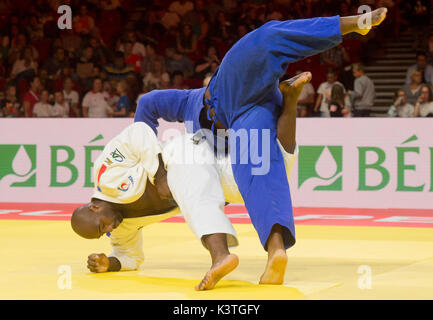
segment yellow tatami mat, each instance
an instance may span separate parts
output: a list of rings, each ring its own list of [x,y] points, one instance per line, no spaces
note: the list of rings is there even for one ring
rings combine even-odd
[[[241,245],[231,250],[241,258],[239,267],[216,285],[214,290],[197,293],[194,289],[210,266],[210,258],[207,252],[184,223],[159,223],[142,229],[145,260],[140,270],[135,271],[99,274],[91,274],[86,267],[87,256],[91,253],[110,253],[109,239],[105,237],[98,240],[84,240],[74,234],[68,221],[0,220],[0,299],[155,299],[160,300],[183,299],[205,300],[304,299],[433,299],[433,231],[428,228],[360,227],[340,226],[308,226],[302,225],[297,227],[297,244],[287,252],[289,257],[284,286],[258,285],[258,280],[265,267],[267,257],[252,226],[248,224],[235,224]]]

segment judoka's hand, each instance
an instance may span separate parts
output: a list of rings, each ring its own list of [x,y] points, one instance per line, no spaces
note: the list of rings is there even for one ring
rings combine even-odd
[[[107,256],[103,253],[99,254],[92,254],[88,256],[87,267],[91,272],[100,273],[107,272],[109,268],[109,260]]]

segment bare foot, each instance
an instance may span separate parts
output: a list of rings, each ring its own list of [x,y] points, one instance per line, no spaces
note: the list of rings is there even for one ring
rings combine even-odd
[[[312,80],[312,74],[309,72],[304,72],[287,80],[281,82],[279,86],[280,91],[282,92],[285,98],[288,98],[292,100],[296,103],[297,100],[305,84]]]
[[[205,290],[209,290],[213,289],[217,282],[237,267],[239,263],[239,260],[237,256],[233,254],[229,254],[223,259],[212,266],[200,283],[200,284],[195,287],[195,290],[200,291]]]
[[[260,284],[283,284],[285,271],[287,263],[287,256],[285,250],[281,249],[278,249],[268,258],[268,262],[265,271],[260,279]]]
[[[375,10],[370,13],[366,13],[359,16],[358,21],[358,27],[362,26],[360,25],[365,25],[365,28],[360,28],[356,30],[356,32],[362,35],[366,35],[371,29],[374,26],[376,26],[382,23],[382,22],[386,17],[387,12],[387,8],[380,8]],[[367,26],[368,19],[368,15],[371,15],[371,26]]]

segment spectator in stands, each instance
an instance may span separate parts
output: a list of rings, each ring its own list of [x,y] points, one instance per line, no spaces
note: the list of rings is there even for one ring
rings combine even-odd
[[[412,26],[415,27],[415,39],[414,48],[418,48],[422,47],[422,43],[424,39],[424,34],[425,36],[429,23],[429,18],[430,16],[425,1],[421,0],[417,0],[413,2],[412,21]]]
[[[106,81],[103,81],[103,93],[107,102],[113,111],[115,107],[116,107],[120,97],[117,93],[117,82],[115,81],[112,82],[108,80],[104,80]]]
[[[81,113],[79,107],[79,95],[77,91],[73,90],[74,83],[70,77],[66,77],[63,84],[63,92],[62,90],[64,100],[67,102],[70,107],[71,113],[74,117],[80,117]]]
[[[89,41],[89,45],[92,49],[93,55],[93,59],[101,63],[102,60],[106,58],[109,54],[108,50],[105,46],[103,42],[97,37],[91,37]]]
[[[52,108],[52,112],[51,116],[53,117],[64,118],[69,117],[70,111],[70,107],[67,101],[65,101],[63,93],[61,90],[55,92],[54,96],[55,100],[55,104]]]
[[[198,12],[199,22],[197,26],[197,36],[198,36],[197,40],[198,42],[202,41],[206,43],[207,41],[210,29],[209,18],[209,16],[206,11],[203,10]]]
[[[341,44],[328,50],[320,54],[320,63],[328,66],[334,68],[337,72],[338,74],[344,67],[344,66],[350,63],[350,58],[347,52]]]
[[[39,117],[37,118],[46,117],[51,117],[52,115],[52,106],[49,102],[49,94],[48,90],[43,89],[40,96],[40,101],[35,104],[33,110],[33,117]]]
[[[143,84],[148,88],[163,89],[170,85],[170,76],[166,70],[163,61],[159,60],[155,60],[153,67],[153,71],[152,72],[148,72],[144,75],[143,80]]]
[[[141,63],[142,57],[138,55],[133,53],[133,43],[129,41],[124,43],[124,60],[127,65],[130,65],[134,67],[134,71],[138,74],[140,72],[141,68]]]
[[[308,112],[312,107],[314,103],[315,93],[315,92],[314,88],[310,82],[309,82],[304,85],[304,86],[298,98],[297,105],[297,116],[300,117],[307,117],[308,113]],[[301,74],[304,70],[298,70],[294,73],[297,75]]]
[[[215,26],[213,28],[212,26],[212,30],[211,34],[213,39],[219,41],[230,41],[231,36],[232,38],[233,27],[230,21],[226,18],[226,13],[225,15],[224,11],[219,11],[215,22]]]
[[[195,78],[202,79],[209,73],[212,73],[216,70],[213,70],[212,63],[214,63],[218,66],[221,63],[219,58],[218,55],[216,47],[212,45],[210,45],[207,49],[207,55],[197,61],[195,69]]]
[[[328,69],[326,74],[327,80],[319,85],[317,92],[317,96],[314,108],[314,112],[320,111],[320,117],[330,117],[329,108],[329,104],[331,97],[331,93],[332,87],[335,83],[344,87],[338,80],[337,82],[337,75],[334,69]]]
[[[143,43],[139,42],[135,33],[136,32],[131,31],[127,33],[127,40],[124,42],[131,42],[132,44],[132,53],[141,57],[145,57],[147,53],[146,54],[146,49]],[[124,45],[125,44],[121,43],[119,48],[118,51],[124,52],[125,50]]]
[[[33,115],[33,110],[34,106],[39,100],[40,96],[40,92],[42,88],[41,84],[40,79],[39,77],[35,76],[31,82],[30,85],[30,90],[24,95],[23,100],[24,117],[32,117]]]
[[[55,49],[55,53],[52,57],[47,60],[44,67],[47,71],[49,76],[51,79],[55,78],[59,78],[63,69],[68,66],[69,66],[69,63],[65,55],[65,50],[61,47],[59,47]]]
[[[117,88],[116,86],[117,93],[120,97],[118,101],[115,109],[112,115],[114,117],[127,117],[129,116],[129,112],[131,109],[131,103],[128,94],[128,86],[126,81],[122,80],[117,83]]]
[[[185,77],[190,77],[193,73],[194,67],[192,62],[189,58],[182,54],[178,52],[173,48],[169,47],[170,48],[166,48],[166,61],[165,61],[167,72],[172,73],[175,71],[182,71]]]
[[[416,57],[417,61],[416,64],[415,64],[408,68],[406,76],[406,84],[410,84],[411,82],[411,75],[413,70],[417,70],[421,72],[423,75],[423,82],[427,83],[428,84],[433,84],[433,66],[428,64],[427,61],[427,57],[425,53],[421,52],[419,52]]]
[[[17,36],[15,41],[11,40],[11,44],[10,49],[8,53],[8,61],[11,65],[12,64],[22,56],[25,49],[25,48],[30,47],[32,51],[32,56],[33,60],[38,61],[39,55],[37,49],[33,46],[27,43],[27,38],[25,34],[20,32]]]
[[[79,15],[78,15],[73,19],[74,27],[74,31],[78,34],[85,36],[90,35],[93,30],[95,25],[94,20],[88,13],[88,9],[86,5],[82,4],[80,7]]]
[[[173,83],[171,88],[174,89],[188,89],[188,87],[184,82],[184,76],[182,72],[180,71],[174,71],[172,75],[172,79]]]
[[[433,34],[430,34],[429,38],[428,38],[426,54],[427,58],[427,62],[429,65],[433,65]]]
[[[0,46],[0,63],[4,64],[7,63],[10,46],[10,40],[8,36],[4,36],[0,39],[2,39]]]
[[[22,53],[21,58],[14,63],[11,73],[10,77],[16,80],[17,85],[21,79],[28,81],[34,77],[37,73],[38,69],[38,64],[33,57],[33,53],[31,47],[26,47]]]
[[[181,20],[178,14],[174,12],[168,11],[164,11],[161,18],[161,22],[167,32],[169,30],[172,28],[177,28]]]
[[[172,2],[168,8],[169,11],[172,12],[176,13],[179,17],[183,17],[186,13],[194,9],[194,6],[192,2],[187,0],[177,0],[173,2]]]
[[[83,117],[96,118],[104,118],[110,116],[113,112],[111,108],[107,102],[107,97],[102,91],[102,81],[99,77],[93,81],[93,90],[89,92],[84,96],[82,104]]]
[[[354,90],[348,92],[352,102],[352,113],[354,117],[369,117],[372,108],[374,103],[375,93],[375,89],[373,81],[365,74],[365,70],[363,65],[359,63],[353,65],[353,74],[355,78],[354,85]]]
[[[81,56],[79,60],[76,65],[76,72],[79,78],[81,84],[85,87],[90,87],[91,85],[88,80],[92,77],[94,71],[95,63],[94,57],[93,54],[93,48],[91,47],[86,47],[83,51]]]
[[[16,93],[16,86],[12,84],[8,84],[6,90],[6,94],[4,98],[0,100],[0,110],[3,117],[18,117],[22,111],[21,106],[17,98]]]
[[[157,62],[160,62],[163,66],[164,64],[164,58],[156,53],[156,49],[154,45],[152,44],[147,44],[146,47],[146,57],[143,58],[141,62],[140,75],[144,77],[148,73],[155,73],[156,69],[155,66]]]
[[[178,36],[176,40],[177,48],[178,52],[183,53],[181,54],[189,55],[196,52],[197,48],[197,38],[195,34],[193,33],[192,26],[189,24],[184,24],[182,28],[182,31]]]
[[[421,92],[421,93],[415,105],[414,116],[415,117],[433,117],[433,97],[431,88],[427,85],[422,85]]]
[[[127,77],[131,75],[135,75],[135,70],[133,66],[125,64],[124,59],[123,53],[119,51],[115,53],[114,59],[114,63],[107,65],[103,67],[103,71],[109,80],[123,80],[127,78]]]
[[[63,31],[62,32],[62,38],[61,36],[62,44],[63,48],[65,49],[69,58],[73,58],[76,57],[81,47],[82,43],[82,38],[75,33],[73,29],[67,29]]]
[[[31,16],[29,20],[29,24],[26,28],[27,33],[29,36],[30,41],[35,41],[40,40],[44,38],[44,25],[39,16],[34,15],[32,16]]]
[[[417,70],[413,70],[411,74],[411,82],[410,84],[406,84],[401,88],[405,93],[406,98],[408,103],[414,105],[416,102],[420,94],[422,83],[422,74],[421,72]]]
[[[414,106],[407,101],[406,93],[404,90],[400,89],[395,93],[395,98],[394,102],[390,107],[387,113],[388,118],[389,117],[401,117],[403,118],[414,117]]]
[[[345,98],[346,94],[344,89],[341,85],[335,84],[334,84],[331,89],[331,95],[329,105],[329,109],[330,117],[341,117],[348,116],[349,114],[349,109],[346,107],[345,102]]]

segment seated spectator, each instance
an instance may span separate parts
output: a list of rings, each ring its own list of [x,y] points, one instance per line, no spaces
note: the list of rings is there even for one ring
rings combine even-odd
[[[8,53],[8,61],[11,65],[12,64],[21,57],[23,56],[23,52],[25,48],[30,47],[32,51],[32,56],[33,60],[38,61],[39,57],[39,53],[35,47],[29,44],[28,45],[27,36],[23,33],[19,33],[17,36],[15,41],[11,40],[10,43],[10,49]]]
[[[108,50],[100,39],[96,37],[92,37],[89,41],[89,46],[92,48],[94,60],[100,62],[102,65],[102,60],[106,58],[109,54]]]
[[[8,36],[3,36],[5,37],[1,37],[0,52],[0,63],[4,64],[7,63],[10,46],[10,40]]]
[[[36,74],[38,70],[38,63],[34,60],[32,50],[30,47],[26,47],[23,52],[21,58],[15,62],[12,68],[10,78],[15,79],[17,84],[22,79],[28,81],[33,78]]]
[[[43,89],[41,93],[40,100],[40,101],[35,104],[33,110],[33,117],[39,117],[37,118],[47,117],[51,117],[52,115],[52,106],[49,102],[49,94],[48,90]]]
[[[193,33],[192,26],[189,24],[184,24],[181,32],[177,37],[176,41],[177,47],[178,52],[179,52],[186,55],[190,55],[196,52],[197,48],[197,38],[195,34]]]
[[[156,53],[156,49],[154,45],[150,44],[146,44],[146,57],[143,58],[141,62],[141,67],[140,72],[141,76],[145,77],[147,73],[155,73],[155,65],[157,61],[161,63],[163,66],[164,62],[164,58]]]
[[[86,5],[82,4],[80,7],[79,15],[75,16],[73,20],[74,27],[73,28],[76,33],[81,35],[84,36],[91,34],[94,28],[95,24],[94,20],[88,13],[88,9]]]
[[[390,107],[387,113],[388,118],[389,117],[401,117],[403,118],[414,117],[414,107],[412,104],[408,103],[405,91],[401,89],[399,89],[395,94],[395,101]]]
[[[411,75],[413,70],[417,70],[421,72],[423,75],[423,82],[427,83],[428,84],[433,84],[433,66],[428,64],[427,61],[427,57],[425,53],[419,52],[416,57],[417,61],[416,64],[413,65],[408,68],[406,76],[406,84],[410,84],[411,82]]]
[[[112,112],[111,108],[107,102],[107,97],[102,91],[102,80],[98,78],[93,81],[93,90],[89,92],[84,96],[82,104],[83,117],[96,118],[103,118],[111,116]]]
[[[83,51],[79,60],[76,65],[76,72],[80,80],[80,82],[85,83],[87,79],[91,77],[93,73],[94,65],[95,67],[95,60],[93,54],[93,49],[92,47],[88,47],[83,50]]]
[[[182,72],[180,71],[174,71],[172,75],[173,83],[171,87],[173,89],[188,89],[188,87],[184,82],[184,76]]]
[[[338,74],[344,67],[344,66],[350,63],[350,58],[347,52],[341,44],[321,53],[320,56],[320,63],[326,65],[328,65],[333,68],[337,70]]]
[[[61,91],[56,91],[54,96],[55,100],[55,103],[52,109],[52,112],[51,116],[53,117],[64,118],[69,117],[70,109],[70,107],[68,103],[64,98],[63,92]]]
[[[221,63],[219,58],[218,57],[216,47],[212,45],[208,47],[207,51],[207,55],[197,61],[195,69],[195,77],[199,79],[203,79],[208,73],[212,73],[216,70],[213,70],[212,63],[215,63],[218,67],[220,63]]]
[[[355,78],[354,85],[354,90],[348,92],[352,102],[352,115],[355,117],[370,117],[371,108],[373,107],[375,95],[375,89],[373,81],[365,74],[364,66],[359,63],[353,65],[353,74]]]
[[[427,62],[429,65],[433,65],[433,34],[430,34],[429,38],[428,39],[426,55],[427,57]]]
[[[233,27],[230,21],[226,18],[226,13],[225,15],[224,11],[219,11],[216,18],[215,24],[216,25],[212,27],[211,37],[215,40],[224,41],[230,41],[233,31]]]
[[[33,115],[33,109],[35,104],[39,101],[40,94],[41,88],[42,90],[41,82],[39,77],[35,76],[31,82],[30,85],[30,90],[24,95],[23,100],[24,117],[32,117]]]
[[[138,55],[143,58],[146,56],[146,49],[144,45],[141,42],[137,41],[137,37],[135,33],[136,32],[131,31],[127,33],[127,41],[125,42],[131,42],[132,44],[132,53],[136,55]],[[118,49],[118,51],[124,52],[125,50],[124,45],[125,44],[121,43]]]
[[[6,96],[2,99],[0,101],[0,109],[3,116],[4,117],[18,117],[22,111],[21,106],[17,98],[16,93],[16,86],[12,84],[9,84],[6,89]]]
[[[44,68],[47,70],[48,74],[51,79],[55,78],[59,78],[63,69],[68,66],[69,66],[69,63],[65,55],[65,51],[63,48],[59,47],[54,50],[55,51],[54,55],[46,61]]]
[[[122,80],[126,79],[129,75],[135,75],[135,70],[133,66],[125,64],[124,59],[123,53],[119,51],[115,53],[114,62],[113,64],[107,65],[103,67],[103,71],[109,80]]]
[[[126,64],[133,66],[135,71],[138,75],[141,69],[141,63],[142,57],[132,52],[133,44],[132,42],[125,42],[124,45],[124,60]]]
[[[77,91],[73,90],[74,83],[70,77],[66,77],[64,81],[63,86],[63,92],[62,90],[64,100],[65,100],[70,107],[71,114],[75,117],[80,117],[81,113],[79,107],[79,95]]]
[[[410,84],[406,84],[401,88],[405,93],[406,98],[408,103],[414,105],[416,102],[420,94],[421,86],[422,88],[422,74],[421,72],[417,70],[413,70],[411,76],[411,82]]]
[[[196,32],[198,38],[197,39],[198,42],[203,41],[201,42],[206,42],[208,38],[210,28],[209,21],[210,21],[209,16],[206,11],[203,10],[198,12],[199,19],[199,23],[196,27],[197,31]]]
[[[191,1],[185,0],[177,0],[173,2],[172,2],[168,8],[168,11],[176,13],[179,17],[183,17],[186,13],[194,9],[194,5]]]
[[[346,105],[346,98],[345,100],[346,95],[345,91],[343,87],[335,83],[332,87],[331,92],[331,96],[329,104],[329,108],[330,116],[333,117],[348,117],[350,113],[349,109]]]
[[[167,71],[172,74],[175,71],[182,71],[185,77],[189,78],[193,73],[193,69],[194,69],[192,61],[189,58],[182,54],[178,52],[173,48],[167,48],[166,51],[166,57],[167,57],[165,62]]]
[[[71,58],[75,57],[78,53],[81,47],[82,43],[82,38],[78,35],[75,33],[73,29],[67,29],[62,31],[62,36],[61,38],[62,42],[62,46],[66,51],[69,58]]]
[[[114,80],[112,84],[112,82],[108,80],[104,80],[106,81],[103,81],[103,93],[107,102],[111,108],[111,110],[115,108],[119,100],[119,97],[117,93],[117,86],[116,84],[113,86]]]
[[[114,117],[128,117],[131,109],[131,103],[128,94],[128,86],[126,82],[127,81],[122,80],[117,83],[117,88],[116,86],[117,93],[120,97],[118,101],[115,109],[112,115]]]
[[[314,108],[314,112],[320,112],[320,117],[330,117],[329,106],[331,95],[332,86],[335,84],[341,85],[344,89],[344,87],[337,79],[337,75],[334,69],[328,69],[326,76],[327,80],[319,85],[317,92],[317,96]]]
[[[177,28],[181,20],[178,14],[174,12],[166,11],[165,10],[162,14],[161,19],[161,23],[164,27],[166,31],[170,30],[172,28]]]
[[[147,72],[143,78],[143,84],[147,87],[153,87],[156,89],[163,89],[168,88],[166,87],[170,85],[170,77],[168,73],[165,69],[163,62],[160,60],[155,60],[153,71],[154,72]]]
[[[30,17],[29,24],[26,28],[27,32],[28,36],[29,34],[30,41],[35,41],[40,40],[44,38],[44,25],[40,17],[34,15]]]
[[[419,97],[415,105],[414,116],[415,117],[433,117],[433,98],[432,91],[428,85],[422,85],[421,92]]]
[[[297,105],[297,116],[300,117],[307,117],[308,113],[308,110],[313,106],[314,102],[315,93],[314,88],[310,82],[309,82],[304,85],[304,86],[299,95]],[[304,71],[300,70],[298,70],[294,73],[297,75],[301,74]]]

